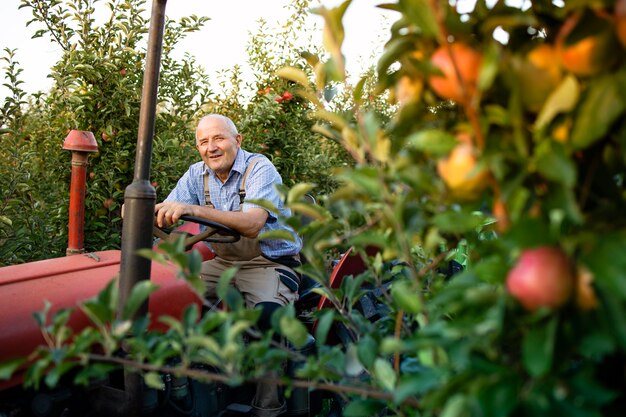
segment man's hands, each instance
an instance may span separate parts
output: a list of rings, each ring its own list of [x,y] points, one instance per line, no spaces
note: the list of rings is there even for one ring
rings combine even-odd
[[[161,228],[169,226],[176,223],[182,215],[195,215],[194,210],[194,206],[192,205],[176,202],[163,202],[155,205],[155,213],[156,217],[155,220],[156,224]]]
[[[265,209],[259,208],[251,208],[245,212],[237,211],[222,211],[204,206],[192,205],[178,202],[170,201],[156,204],[155,209],[155,222],[157,226],[161,228],[169,226],[176,223],[182,215],[189,215],[206,219],[221,224],[234,230],[245,237],[252,238],[256,238],[262,229],[268,217],[268,213]]]

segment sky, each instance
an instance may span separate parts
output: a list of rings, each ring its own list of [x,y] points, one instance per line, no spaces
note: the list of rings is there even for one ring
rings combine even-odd
[[[189,35],[180,45],[180,52],[188,52],[196,57],[198,63],[205,68],[209,76],[237,64],[245,66],[246,56],[245,49],[251,33],[256,33],[259,18],[265,19],[270,27],[277,27],[289,17],[290,11],[285,7],[291,0],[194,0],[169,0],[166,7],[166,16],[176,19],[191,14],[207,16],[211,18],[200,32]],[[23,89],[30,93],[48,89],[52,81],[47,77],[49,70],[60,57],[60,53],[48,39],[31,39],[32,35],[39,26],[26,27],[26,23],[32,16],[29,8],[18,10],[20,0],[2,0],[0,7],[0,49],[17,49],[15,58],[23,70],[21,76]],[[383,0],[353,0],[344,17],[346,36],[344,47],[349,72],[358,73],[366,63],[372,63],[371,56],[381,50],[387,37],[389,24],[397,18],[393,12],[384,11],[376,7]],[[318,0],[324,7],[331,8],[341,4],[340,0]],[[319,38],[321,43],[322,18],[317,16],[312,19],[319,27]],[[8,93],[6,88],[0,86],[0,104]],[[5,62],[0,67],[1,83],[5,83]],[[149,0],[148,8],[152,7]]]

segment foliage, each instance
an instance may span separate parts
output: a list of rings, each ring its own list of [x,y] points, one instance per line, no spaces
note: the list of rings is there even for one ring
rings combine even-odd
[[[91,156],[86,201],[86,247],[103,249],[119,247],[120,211],[124,189],[131,182],[145,57],[145,41],[147,22],[142,12],[145,1],[117,1],[107,2],[109,15],[96,14],[96,2],[87,1],[71,2],[22,1],[20,7],[31,9],[34,18],[28,24],[44,26],[35,32],[35,37],[46,35],[62,50],[62,57],[50,72],[54,83],[47,95],[39,94],[27,105],[23,102],[11,117],[20,118],[20,134],[6,134],[2,144],[12,143],[19,149],[12,159],[25,162],[17,169],[7,173],[14,183],[20,184],[22,195],[6,195],[6,201],[12,209],[6,212],[15,221],[12,233],[21,249],[12,253],[11,258],[3,258],[2,263],[13,263],[62,255],[66,238],[70,152],[61,151],[62,140],[71,129],[92,131],[98,140],[99,151]],[[209,93],[207,85],[193,58],[188,56],[179,62],[166,53],[163,60],[161,105],[163,109],[158,115],[155,160],[155,183],[170,188],[176,179],[165,175],[164,165],[181,172],[191,160],[189,152],[178,146],[180,138],[189,137],[188,125],[199,108],[198,100],[204,100]],[[163,48],[168,52],[188,33],[198,30],[207,18],[184,17],[178,22],[168,21]],[[33,242],[25,247],[24,241]],[[16,175],[28,178],[21,180]]]
[[[7,81],[4,85],[9,88],[11,95],[6,98],[2,108],[1,121],[2,131],[1,135],[0,164],[2,171],[0,182],[2,196],[0,203],[0,264],[20,263],[30,259],[41,259],[47,256],[61,255],[60,249],[67,238],[56,234],[54,226],[45,220],[52,216],[67,212],[60,206],[50,206],[40,198],[43,194],[60,202],[67,200],[67,192],[56,189],[51,190],[46,183],[41,181],[41,156],[50,157],[58,153],[53,149],[39,150],[33,143],[33,136],[28,124],[28,116],[23,109],[26,104],[26,94],[21,88],[23,81],[19,78],[22,71],[16,59],[16,51],[7,48],[2,59],[6,64],[6,77]],[[40,100],[36,95],[33,100]]]
[[[350,0],[333,9],[316,9],[324,17],[326,57],[306,56],[310,69],[294,66],[279,70],[293,94],[309,102],[317,121],[312,130],[341,144],[354,161],[336,173],[341,185],[316,206],[302,204],[300,197],[311,189],[308,184],[295,185],[285,197],[296,216],[288,221],[306,237],[303,252],[309,260],[302,270],[318,282],[334,308],[312,313],[319,321],[315,333],[317,349],[297,376],[310,379],[309,385],[344,393],[350,400],[344,415],[397,415],[488,416],[621,415],[624,406],[626,353],[625,229],[623,220],[626,122],[624,45],[616,43],[613,1],[573,2],[561,6],[548,2],[533,2],[524,10],[501,3],[477,2],[472,11],[462,15],[447,1],[403,0],[382,6],[399,12],[383,55],[379,58],[377,92],[397,100],[397,112],[388,120],[368,104],[364,81],[352,86],[347,80],[342,54],[343,27],[341,20]],[[232,314],[216,313],[169,322],[172,332],[147,344],[150,334],[132,333],[134,364],[109,356],[88,358],[147,369],[144,358],[159,367],[172,355],[186,358],[176,372],[191,372],[187,360],[213,364],[234,383],[259,376],[246,361],[259,356],[269,368],[290,353],[272,346],[269,334],[259,338],[262,342],[243,345],[238,337],[256,321],[253,312],[238,309],[241,299],[228,293],[228,275],[223,276],[222,295],[231,300]],[[555,247],[570,261],[562,279],[571,279],[575,288],[563,306],[528,311],[506,290],[507,276],[526,248]],[[351,247],[367,260],[364,273],[346,278],[340,288],[329,289],[326,256]],[[276,318],[273,329],[297,345],[301,343],[302,325],[287,307]],[[322,97],[338,85],[353,101],[353,106],[334,108]],[[168,257],[193,275],[195,260],[172,247]],[[385,309],[375,318],[367,315],[362,303],[371,297]],[[459,145],[470,149],[461,166],[453,165],[451,155]],[[478,68],[463,68],[473,61],[453,58],[457,52],[480,55]],[[452,76],[433,57],[442,49],[450,56]],[[542,45],[553,48],[549,59],[535,60],[534,49]],[[450,277],[450,259],[461,260],[465,270]],[[51,346],[38,353],[46,366],[53,363]],[[493,38],[496,27],[510,35],[506,43]],[[331,338],[339,327],[349,336],[337,344]],[[591,36],[594,47],[570,49]],[[178,341],[169,349],[158,349],[168,338]],[[224,343],[235,340],[244,357]],[[595,54],[603,46],[622,53]],[[192,318],[207,328],[200,336]],[[441,80],[456,84],[441,90]],[[454,91],[457,102],[449,101],[448,91]],[[147,384],[159,382],[147,373]],[[477,175],[482,181],[465,182]],[[221,330],[209,334],[214,325]]]

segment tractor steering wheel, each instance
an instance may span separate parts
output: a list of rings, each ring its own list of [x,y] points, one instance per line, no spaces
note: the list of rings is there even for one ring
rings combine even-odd
[[[165,241],[173,240],[182,234],[186,236],[184,242],[185,250],[189,249],[198,242],[203,241],[215,243],[232,243],[240,240],[240,233],[222,224],[202,218],[187,215],[183,215],[179,219],[186,221],[206,226],[206,230],[196,234],[192,234],[188,232],[182,232],[169,228],[159,228],[157,225],[153,226],[153,235]]]

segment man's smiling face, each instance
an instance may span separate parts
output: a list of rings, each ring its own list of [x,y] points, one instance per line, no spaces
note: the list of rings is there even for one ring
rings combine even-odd
[[[229,124],[226,120],[220,117],[206,117],[200,121],[196,130],[196,146],[204,162],[217,176],[223,183],[227,180],[231,169],[234,163],[242,138]]]

